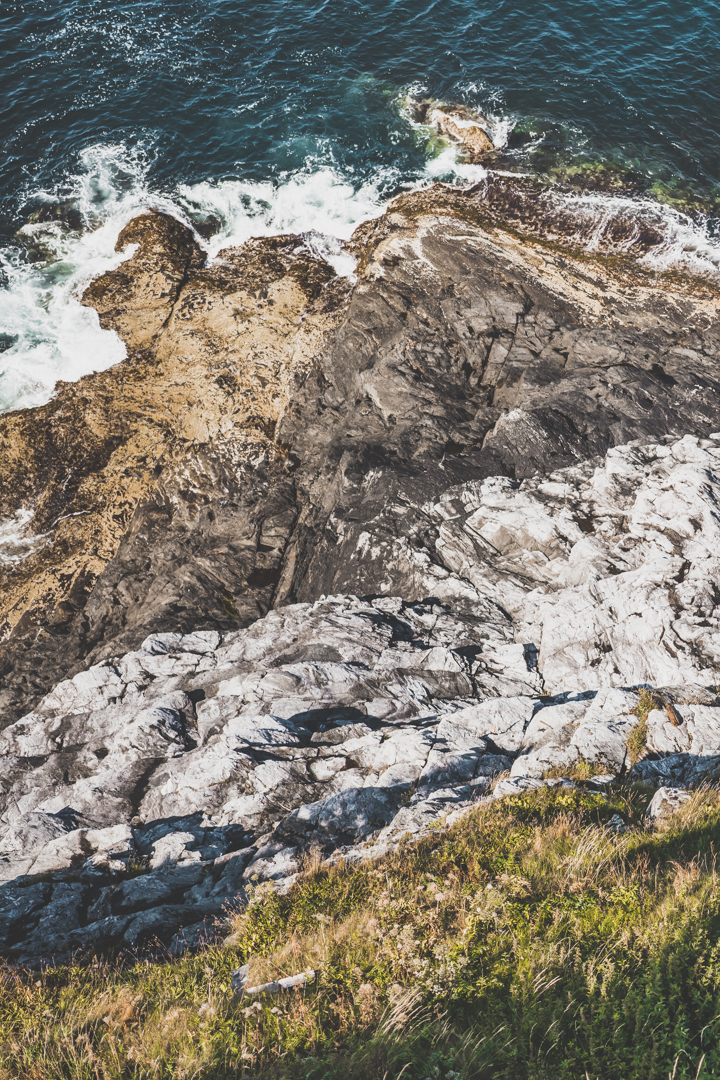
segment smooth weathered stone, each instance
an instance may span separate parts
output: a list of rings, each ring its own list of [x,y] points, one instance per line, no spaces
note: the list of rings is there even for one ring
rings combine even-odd
[[[196,838],[193,833],[177,831],[171,832],[160,838],[153,844],[150,865],[154,869],[168,864],[174,865],[180,862],[201,861],[201,852],[194,849]]]
[[[46,844],[37,855],[32,865],[31,873],[37,875],[70,868],[77,865],[87,859],[97,855],[110,859],[129,859],[134,852],[134,843],[131,828],[126,824],[120,824],[103,829],[79,829],[57,837]]]
[[[132,917],[123,934],[124,941],[131,946],[138,946],[148,942],[152,943],[156,940],[167,943],[174,938],[173,929],[187,920],[189,925],[196,921],[197,913],[177,905],[164,905],[144,910]]]
[[[499,780],[494,789],[493,794],[494,798],[499,799],[509,795],[515,795],[527,790],[532,790],[542,787],[545,782],[537,778],[522,776],[519,777],[505,778]]]
[[[0,945],[4,950],[13,943],[15,937],[23,938],[36,921],[33,917],[47,905],[51,895],[51,885],[47,882],[39,882],[35,884],[28,884],[23,887],[8,885],[0,886]]]
[[[2,834],[1,850],[3,854],[22,856],[33,855],[43,849],[45,845],[78,827],[74,814],[48,814],[36,811],[15,819],[11,827]]]
[[[668,787],[661,787],[655,793],[648,807],[646,814],[648,821],[657,825],[664,823],[686,803],[691,797],[690,793],[684,789]]]
[[[445,717],[443,723],[448,727],[454,727],[468,732],[471,736],[486,740],[486,745],[491,745],[500,752],[513,753],[518,751],[521,747],[525,731],[536,706],[536,701],[529,697],[519,698],[508,698],[503,697],[489,699],[479,703],[470,705]]]
[[[64,936],[79,927],[83,921],[84,902],[87,895],[87,887],[80,883],[69,883],[61,882],[53,885],[50,899],[42,909],[37,923],[32,932],[32,949],[47,956],[64,952]],[[14,947],[19,952],[24,952],[22,944]]]
[[[681,753],[643,759],[635,764],[629,775],[631,779],[637,779],[656,787],[661,786],[689,787],[705,781],[710,782],[720,778],[720,751],[716,754],[699,757],[691,753]]]

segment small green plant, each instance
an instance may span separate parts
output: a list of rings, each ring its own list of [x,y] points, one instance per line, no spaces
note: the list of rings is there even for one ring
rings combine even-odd
[[[612,768],[600,761],[589,762],[580,756],[571,766],[554,766],[544,772],[543,779],[563,778],[582,782],[587,781],[596,776],[614,772]]]
[[[638,717],[638,721],[628,736],[626,742],[631,766],[635,765],[643,756],[647,747],[648,727],[647,719],[650,712],[655,709],[660,709],[664,707],[664,703],[659,696],[646,688],[641,688],[638,703],[632,711]]]
[[[652,710],[665,708],[665,701],[656,693],[643,686],[639,693],[639,700],[632,712],[642,720],[646,721],[649,714]]]
[[[631,766],[635,765],[643,756],[646,751],[648,731],[647,714],[644,714],[633,727],[626,740],[627,747]]]
[[[123,877],[132,878],[146,874],[151,870],[150,859],[147,857],[136,855],[127,861]]]

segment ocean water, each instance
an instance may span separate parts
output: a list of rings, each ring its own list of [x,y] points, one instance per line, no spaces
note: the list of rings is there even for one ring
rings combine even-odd
[[[50,398],[57,379],[71,380],[121,361],[125,347],[77,302],[88,279],[124,258],[113,250],[119,231],[132,216],[150,206],[168,210],[196,227],[211,259],[225,245],[280,231],[300,232],[344,274],[353,270],[341,242],[398,192],[437,180],[472,182],[486,174],[411,119],[406,106],[408,94],[464,103],[487,116],[500,157],[489,167],[539,176],[582,223],[587,245],[601,244],[603,232],[617,217],[651,223],[665,239],[646,259],[720,277],[720,14],[716,0],[555,1],[522,6],[502,0],[256,0],[141,0],[115,4],[84,0],[7,0],[0,16],[0,411],[41,404]]]

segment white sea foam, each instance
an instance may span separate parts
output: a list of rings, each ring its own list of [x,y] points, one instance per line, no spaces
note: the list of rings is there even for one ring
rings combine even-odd
[[[458,158],[457,148],[451,145],[444,149],[438,154],[427,162],[425,169],[425,175],[429,181],[438,181],[460,182],[469,184],[476,183],[488,176],[488,171],[484,166],[464,161]]]
[[[170,195],[150,191],[147,180],[148,157],[123,145],[90,147],[81,157],[81,168],[59,193],[34,192],[35,196],[50,202],[60,196],[78,209],[87,227],[78,234],[55,222],[24,226],[24,238],[51,253],[50,262],[27,263],[17,250],[0,252],[0,265],[8,284],[0,290],[0,334],[15,342],[0,355],[0,411],[40,405],[50,400],[57,380],[73,381],[88,373],[105,369],[125,358],[125,347],[115,333],[101,330],[96,312],[81,305],[79,299],[89,280],[121,263],[132,251],[114,252],[119,231],[135,216],[151,207],[173,214],[189,225],[213,217],[219,229],[210,241],[201,241],[211,259],[224,247],[241,244],[250,238],[286,232],[304,234],[309,247],[332,264],[338,274],[352,274],[355,263],[341,246],[360,222],[381,214],[384,206],[378,183],[359,184],[328,165],[261,183],[230,181],[182,185]]]
[[[89,233],[74,245],[74,250],[49,268],[29,270],[25,265],[5,265],[8,287],[0,291],[0,329],[16,342],[0,356],[0,408],[8,409],[38,405],[47,402],[56,380],[76,380],[88,372],[101,370],[118,362],[126,355],[124,346],[116,334],[101,331],[97,312],[81,305],[77,298],[82,286],[96,274],[119,264],[123,258],[112,251],[118,231],[110,229],[111,237]]]
[[[315,170],[284,177],[276,184],[270,181],[255,183],[237,181],[205,182],[194,185],[181,185],[178,189],[177,201],[189,217],[197,219],[212,217],[220,223],[219,231],[204,245],[211,259],[224,247],[240,245],[252,237],[291,233],[303,233],[312,248],[330,262],[339,274],[351,273],[354,265],[352,258],[341,250],[341,241],[349,239],[358,224],[382,213],[384,206],[378,183],[353,184],[352,178],[342,176],[335,167],[321,166]]]
[[[21,233],[30,244],[41,244],[50,257],[49,261],[25,263],[18,250],[0,251],[0,267],[8,285],[0,290],[0,332],[15,342],[0,355],[0,411],[42,404],[50,399],[56,380],[73,381],[90,372],[102,370],[122,360],[127,353],[117,334],[101,330],[97,313],[81,305],[79,299],[86,284],[97,275],[120,264],[132,251],[119,254],[114,249],[121,226],[146,205],[143,190],[143,162],[123,147],[96,147],[84,152],[78,176],[72,177],[61,194],[72,201],[87,227],[78,233],[55,221],[25,226]],[[51,202],[56,195],[38,191],[37,197]]]
[[[182,185],[168,194],[149,189],[150,154],[121,145],[91,147],[83,153],[77,173],[57,192],[33,194],[46,200],[68,200],[80,213],[86,228],[76,233],[55,222],[25,226],[26,236],[53,253],[48,262],[27,263],[17,249],[0,251],[0,274],[7,282],[0,290],[0,337],[13,342],[0,356],[0,411],[38,405],[50,400],[57,380],[72,381],[115,364],[125,357],[125,347],[114,333],[101,330],[97,314],[78,301],[90,279],[120,264],[132,251],[115,252],[118,234],[128,221],[150,207],[171,213],[190,225],[212,219],[215,235],[203,244],[211,260],[225,247],[241,244],[252,237],[286,232],[303,234],[309,247],[345,276],[353,273],[354,261],[342,248],[358,224],[383,212],[388,190],[421,186],[439,180],[455,183],[477,183],[489,174],[484,166],[464,161],[455,146],[447,146],[429,160],[414,180],[379,170],[374,182],[361,182],[353,175],[323,161],[309,161],[304,171],[261,182],[231,180]],[[640,257],[640,261],[661,270],[674,266],[716,277],[720,272],[720,244],[711,237],[705,225],[657,202],[595,195],[554,195],[578,220],[584,243],[591,249],[606,243],[614,223],[625,218],[630,226],[627,237],[613,244],[631,251],[645,224],[659,231],[665,240]],[[504,146],[513,122],[509,117],[491,116],[491,135],[496,146]]]
[[[488,114],[489,125],[490,129],[489,133],[494,145],[495,149],[499,150],[506,147],[509,139],[510,134],[513,130],[517,122],[516,118],[512,116]]]
[[[44,545],[46,539],[45,535],[35,535],[30,532],[28,526],[33,517],[32,512],[26,509],[19,509],[12,518],[0,519],[0,569],[11,569],[29,555]]]
[[[629,253],[646,247],[643,234],[646,229],[661,235],[662,240],[637,257],[639,264],[648,266],[655,270],[682,269],[693,274],[716,279],[720,273],[720,243],[710,235],[706,219],[694,221],[687,215],[670,206],[647,199],[621,197],[595,193],[575,195],[557,193],[552,196],[557,205],[577,218],[583,230],[584,246],[591,251],[609,247]],[[616,239],[618,226],[626,226],[626,232],[622,239]]]

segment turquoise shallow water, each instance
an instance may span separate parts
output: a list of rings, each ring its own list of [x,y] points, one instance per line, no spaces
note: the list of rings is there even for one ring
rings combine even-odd
[[[312,233],[311,240],[345,268],[335,243],[397,191],[437,178],[474,180],[479,173],[433,143],[428,132],[411,123],[402,103],[408,92],[467,104],[485,112],[504,157],[499,167],[527,171],[562,182],[577,167],[576,191],[593,175],[589,167],[603,162],[631,178],[637,214],[663,214],[669,238],[665,261],[694,261],[711,270],[720,265],[714,204],[720,185],[720,14],[716,1],[654,0],[519,4],[465,0],[329,0],[309,4],[291,0],[94,3],[84,0],[29,0],[4,4],[0,12],[0,350],[0,409],[46,401],[56,378],[71,378],[121,359],[124,349],[76,304],[83,282],[112,262],[114,241],[123,222],[148,204],[165,207],[204,227],[210,255],[225,243],[283,229]],[[32,226],[41,235],[41,259],[14,235],[32,213],[62,201],[69,226]],[[617,212],[618,201],[606,196],[589,200],[583,210],[599,217]],[[653,198],[671,206],[667,213],[647,208]]]

